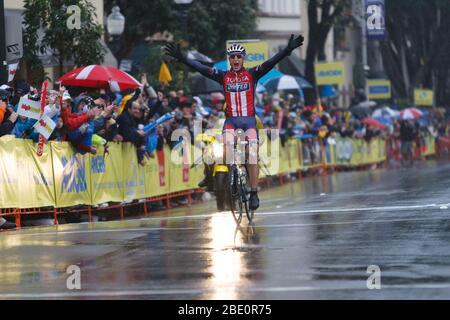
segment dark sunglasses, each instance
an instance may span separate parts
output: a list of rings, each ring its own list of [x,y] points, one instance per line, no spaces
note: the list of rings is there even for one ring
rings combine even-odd
[[[243,58],[243,55],[235,54],[234,55],[230,55],[230,56],[231,59],[240,58],[238,59]]]

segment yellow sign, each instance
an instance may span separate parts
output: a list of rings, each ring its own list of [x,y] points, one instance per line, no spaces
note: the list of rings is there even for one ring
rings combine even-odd
[[[390,99],[391,97],[391,82],[388,80],[378,79],[375,79],[371,80],[367,80],[367,86],[368,98],[371,99]]]
[[[91,204],[91,181],[90,158],[89,154],[82,155],[76,152],[68,142],[60,142],[50,141],[52,156],[54,177],[55,191],[56,207],[66,207],[87,204]]]
[[[128,200],[139,199],[145,198],[145,175],[144,168],[140,165],[138,163],[136,148],[132,143],[127,142],[122,144],[122,158],[123,168],[124,200]]]
[[[427,90],[415,89],[414,92],[414,97],[415,105],[418,106],[433,106],[434,98],[434,92],[431,90]]]
[[[0,138],[0,170],[0,208],[32,208],[48,206],[55,206],[52,163],[50,147],[45,144],[42,157],[37,157],[35,150],[36,147],[31,140],[15,139],[14,136],[9,135]]]
[[[265,61],[269,59],[269,53],[268,46],[267,42],[256,40],[229,40],[226,44],[227,48],[233,44],[239,44],[243,46],[246,50],[246,55],[244,65],[247,68],[255,67],[261,64]],[[230,67],[228,60],[228,67]]]
[[[342,62],[335,62],[331,63],[315,63],[315,73],[317,85],[325,85],[340,84],[344,84],[345,80],[344,65]]]
[[[111,143],[109,146],[109,152],[104,157],[104,146],[98,146],[96,155],[90,155],[91,159],[90,161],[91,187],[91,203],[95,205],[112,201],[117,202],[121,202],[124,200],[123,189],[123,174],[124,168],[122,152],[122,146],[119,144]]]

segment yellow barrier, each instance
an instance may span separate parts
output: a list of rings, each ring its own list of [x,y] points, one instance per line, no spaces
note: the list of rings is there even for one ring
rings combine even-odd
[[[16,139],[12,136],[5,136],[0,139],[0,208],[40,207],[55,205],[55,198],[53,176],[53,172],[50,147],[46,144],[42,157],[38,158],[36,155],[36,147],[31,140]]]
[[[153,158],[148,159],[145,166],[138,165],[135,147],[131,143],[109,144],[109,153],[104,158],[102,146],[96,155],[87,154],[83,155],[76,153],[69,143],[52,141],[45,146],[43,157],[36,157],[36,145],[30,140],[16,139],[12,136],[5,136],[0,139],[0,208],[35,208],[49,206],[58,208],[79,205],[94,205],[106,202],[116,202],[164,195],[170,193],[195,189],[203,177],[204,165],[191,168],[191,164],[194,158],[194,149],[190,145],[187,153],[183,155],[179,150],[172,150],[166,145],[162,151],[155,151]],[[295,139],[289,139],[282,148],[279,139],[273,142],[267,139],[264,146],[260,147],[260,156],[271,175],[296,171],[324,165],[343,165],[350,166],[381,162],[386,159],[385,142],[380,139],[372,139],[369,145],[363,140],[346,139],[338,138],[335,145],[327,146],[325,151],[315,139],[302,141]],[[429,136],[426,140],[428,154],[435,153],[434,138]],[[266,170],[261,170],[261,176],[266,175]]]

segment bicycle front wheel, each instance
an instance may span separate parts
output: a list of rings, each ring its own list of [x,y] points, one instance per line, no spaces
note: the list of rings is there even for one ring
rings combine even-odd
[[[236,166],[231,166],[229,171],[228,180],[228,192],[230,207],[233,217],[238,225],[241,223],[244,209],[244,205],[242,201],[240,182],[238,170]]]

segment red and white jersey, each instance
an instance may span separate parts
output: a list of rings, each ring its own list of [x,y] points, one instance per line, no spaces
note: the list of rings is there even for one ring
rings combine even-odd
[[[227,105],[226,112],[227,117],[240,117],[253,116],[255,115],[254,94],[256,85],[253,76],[253,74],[246,69],[243,69],[239,72],[228,71],[225,75],[223,81],[224,92]]]
[[[186,58],[184,63],[205,76],[217,82],[223,86],[227,105],[226,113],[227,117],[255,117],[255,93],[258,80],[270,71],[277,63],[290,54],[289,50],[285,49],[260,65],[249,69],[242,68],[240,71],[236,72],[230,70],[226,71],[211,67],[197,61]]]

